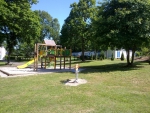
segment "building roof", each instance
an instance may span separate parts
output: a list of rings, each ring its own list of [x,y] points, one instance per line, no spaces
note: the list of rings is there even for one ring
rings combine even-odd
[[[56,44],[54,40],[44,40],[44,43],[47,45],[52,46],[56,46]]]

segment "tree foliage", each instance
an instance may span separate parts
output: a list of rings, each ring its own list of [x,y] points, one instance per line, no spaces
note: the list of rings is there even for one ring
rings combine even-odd
[[[18,48],[16,52],[14,53],[19,53],[19,54],[24,56],[27,57],[33,57],[33,52],[35,43],[43,43],[43,41],[45,38],[50,39],[52,37],[58,45],[59,41],[59,24],[58,19],[54,18],[52,18],[52,16],[48,13],[44,11],[36,10],[34,11],[39,18],[40,18],[39,20],[41,27],[40,36],[38,38],[30,40],[30,43],[27,43],[26,41],[19,43],[17,48]]]
[[[70,5],[71,9],[71,11],[69,15],[66,19],[61,31],[62,36],[61,37],[61,42],[65,42],[65,43],[70,45],[71,48],[73,48],[72,46],[78,47],[82,49],[82,55],[84,56],[84,50],[86,49],[86,46],[90,36],[91,36],[91,33],[89,31],[91,22],[91,18],[94,16],[95,4],[95,0],[79,0],[78,4],[76,3],[74,3]],[[82,58],[84,62],[84,57],[83,58]],[[67,42],[64,41],[67,40]]]
[[[116,47],[117,48],[122,48],[126,49],[127,53],[127,65],[132,65],[134,60],[134,54],[136,50],[144,45],[146,46],[150,41],[149,30],[150,32],[150,1],[148,0],[106,0],[108,1],[102,3],[98,8],[99,9],[98,11],[97,20],[95,21],[95,25],[97,25],[96,29],[97,31],[97,36],[99,36],[101,43],[104,46],[108,46],[112,48]],[[129,55],[131,49],[132,51],[132,57],[130,62]]]
[[[59,42],[59,34],[60,26],[57,18],[53,18],[48,12],[44,11],[37,10],[35,11],[36,13],[40,18],[41,27],[41,31],[40,35],[39,42],[42,42],[45,38],[50,39],[51,37],[57,42],[55,43]]]
[[[13,51],[14,47],[15,46],[20,42],[26,41],[28,44],[33,38],[35,39],[39,36],[40,32],[40,25],[38,16],[36,16],[34,12],[30,10],[32,4],[38,2],[35,0],[1,0],[0,3],[0,11],[1,9],[0,16],[0,29],[1,43],[5,41],[7,45],[6,49],[7,49],[8,56],[10,56]],[[9,63],[9,57],[7,62]]]

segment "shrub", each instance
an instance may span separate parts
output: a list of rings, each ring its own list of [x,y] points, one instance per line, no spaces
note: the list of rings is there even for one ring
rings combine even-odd
[[[122,51],[121,57],[121,61],[125,60],[124,59],[124,53]]]
[[[91,53],[91,60],[93,60],[93,55]]]
[[[137,51],[135,52],[136,56],[137,57],[141,56],[141,53]]]
[[[103,60],[103,58],[101,57],[98,59]]]
[[[84,60],[90,60],[93,59],[89,56],[84,56]],[[83,60],[82,55],[80,57],[81,60]]]
[[[101,61],[102,60],[106,57],[104,57],[104,53],[102,52],[99,56]]]
[[[112,52],[111,60],[113,61],[114,60],[114,56]]]

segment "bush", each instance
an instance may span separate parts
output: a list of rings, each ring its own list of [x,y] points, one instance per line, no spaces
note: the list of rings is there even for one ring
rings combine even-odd
[[[136,53],[136,57],[142,56],[141,55],[141,53],[137,51],[136,51],[135,55]]]
[[[102,52],[99,56],[100,60],[102,60],[106,57],[104,57],[104,53]]]
[[[103,58],[101,57],[98,59],[103,60]]]
[[[96,60],[96,55],[92,55],[90,56],[91,57],[87,56],[88,59],[86,60]]]
[[[114,56],[112,52],[111,60],[113,61],[114,60]]]
[[[91,60],[93,60],[93,55],[91,53]]]
[[[124,59],[124,53],[122,51],[121,57],[121,61],[125,60]]]
[[[89,60],[92,58],[89,56],[84,56],[84,60]],[[81,60],[83,60],[82,58],[82,54],[80,57]]]

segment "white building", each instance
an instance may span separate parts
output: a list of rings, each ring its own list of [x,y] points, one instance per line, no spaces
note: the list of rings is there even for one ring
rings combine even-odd
[[[111,58],[113,52],[114,58],[117,58],[115,59],[119,58],[118,59],[121,58],[121,55],[123,52],[125,60],[127,56],[127,55],[126,51],[123,49],[119,49],[121,50],[108,50],[104,52],[105,57],[107,58]],[[130,59],[132,55],[132,51],[130,51]]]
[[[92,51],[85,51],[84,54],[84,56],[92,56],[93,55],[94,57],[95,53],[96,52]],[[72,56],[80,57],[82,54],[82,52],[74,52],[73,51]],[[98,55],[101,53],[99,52],[96,53]]]
[[[5,58],[6,53],[6,49],[2,46],[1,48],[0,46],[0,60],[4,60]]]

